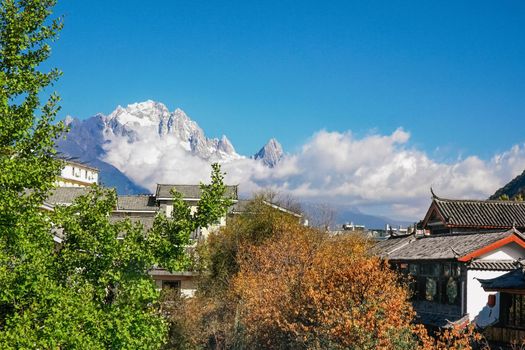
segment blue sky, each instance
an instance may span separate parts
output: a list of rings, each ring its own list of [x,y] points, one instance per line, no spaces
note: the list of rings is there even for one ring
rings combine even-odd
[[[424,151],[439,161],[452,161],[459,156],[477,155],[487,158],[524,141],[522,124],[525,119],[525,1],[269,1],[93,1],[61,1],[55,12],[65,16],[65,27],[56,43],[50,63],[62,69],[64,74],[56,88],[62,97],[62,117],[69,114],[83,119],[97,112],[110,113],[116,105],[151,99],[165,103],[171,109],[181,107],[211,136],[228,135],[240,154],[252,154],[271,137],[276,137],[288,152],[295,152],[316,132],[323,129],[342,132],[351,130],[359,135],[373,133],[390,134],[400,126],[411,133],[410,146]]]

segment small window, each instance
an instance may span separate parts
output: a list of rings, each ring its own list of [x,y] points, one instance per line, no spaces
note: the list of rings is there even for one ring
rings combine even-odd
[[[179,280],[175,280],[177,281],[163,281],[162,285],[164,289],[165,288],[180,289],[181,287],[181,281]]]
[[[413,279],[409,284],[412,293],[412,299],[440,303],[446,305],[461,305],[461,266],[453,262],[426,262],[421,264],[413,263],[409,263],[409,273]]]
[[[424,263],[426,264],[421,264],[420,269],[420,274],[423,276],[433,276],[438,277],[440,274],[440,264],[438,263]]]

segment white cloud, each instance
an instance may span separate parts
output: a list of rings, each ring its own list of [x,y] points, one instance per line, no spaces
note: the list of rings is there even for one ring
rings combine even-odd
[[[242,192],[250,193],[259,189],[269,187],[306,200],[314,200],[359,207],[365,212],[405,219],[416,219],[421,217],[428,207],[430,200],[430,185],[440,195],[453,198],[485,198],[525,169],[525,145],[518,145],[486,161],[473,156],[450,163],[439,162],[432,159],[424,152],[409,145],[410,134],[401,128],[388,135],[373,134],[358,138],[350,132],[330,132],[322,130],[313,135],[296,154],[287,155],[274,169],[266,168],[259,162],[246,158],[231,161],[223,164],[223,170],[227,171],[226,181],[231,184],[239,184]],[[181,147],[177,139],[168,137],[160,138],[153,136],[131,144],[122,139],[112,139],[106,146],[107,154],[105,160],[114,165],[134,181],[152,190],[156,183],[195,183],[208,180],[210,171],[209,163],[192,155]]]

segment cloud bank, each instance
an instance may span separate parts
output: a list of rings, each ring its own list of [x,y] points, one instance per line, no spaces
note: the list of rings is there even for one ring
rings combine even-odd
[[[229,161],[222,165],[227,174],[226,179],[227,184],[239,184],[241,192],[245,194],[264,188],[269,188],[292,195],[300,200],[358,207],[364,212],[380,215],[387,215],[393,218],[413,220],[421,218],[430,203],[430,185],[440,196],[452,198],[486,198],[507,182],[525,169],[525,145],[516,145],[510,149],[487,160],[472,156],[449,163],[433,160],[427,153],[410,146],[410,133],[400,128],[389,135],[373,134],[358,138],[351,132],[331,132],[323,130],[314,134],[296,154],[287,154],[275,168],[266,168],[261,162],[246,158]],[[195,156],[184,149],[176,138],[152,136],[156,141],[149,137],[130,143],[121,138],[111,139],[105,146],[107,153],[104,160],[114,165],[136,183],[153,190],[157,183],[195,183],[209,180],[210,169],[209,162]]]

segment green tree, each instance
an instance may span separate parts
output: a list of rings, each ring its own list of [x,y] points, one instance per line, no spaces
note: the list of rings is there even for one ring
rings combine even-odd
[[[172,220],[161,216],[156,220],[154,229],[145,236],[142,226],[129,221],[112,222],[109,215],[115,204],[115,192],[96,188],[69,207],[58,208],[50,215],[41,209],[42,203],[52,188],[62,165],[55,157],[54,142],[64,131],[63,123],[54,124],[59,98],[53,93],[43,105],[39,99],[61,74],[58,70],[42,71],[41,64],[51,55],[50,43],[55,40],[62,26],[61,19],[51,17],[54,0],[0,0],[0,287],[0,349],[62,348],[75,349],[153,349],[161,347],[166,335],[166,323],[159,311],[158,293],[146,271],[157,263],[171,269],[185,266],[185,249],[192,229],[212,223],[225,213],[230,202],[223,198],[224,190],[220,168],[214,164],[211,185],[202,185],[203,196],[196,213],[192,214],[179,196],[175,198],[175,216]],[[52,232],[63,234],[64,240],[58,247],[54,244]]]
[[[42,105],[39,97],[44,88],[52,84],[60,74],[56,69],[45,72],[39,70],[39,65],[48,58],[50,53],[49,42],[55,39],[62,25],[60,19],[48,19],[55,1],[25,1],[1,0],[0,5],[0,243],[0,334],[0,343],[4,349],[8,345],[15,348],[53,347],[53,343],[42,340],[50,330],[45,323],[53,317],[52,308],[61,297],[60,288],[50,276],[53,265],[53,241],[50,235],[50,223],[40,212],[39,207],[62,165],[54,158],[53,140],[63,131],[63,124],[52,124],[58,109],[58,97],[54,94]]]
[[[208,226],[224,216],[231,201],[224,197],[225,188],[219,166],[214,164],[211,185],[201,185],[202,197],[194,214],[178,193],[174,193],[174,204],[173,217],[169,218],[161,214],[156,218],[153,228],[145,234],[143,226],[139,223],[128,220],[112,222],[109,218],[116,203],[116,196],[114,191],[95,187],[90,193],[77,199],[71,206],[57,208],[51,219],[64,235],[64,239],[56,253],[56,281],[67,290],[79,289],[83,291],[84,310],[89,310],[90,315],[87,319],[78,317],[72,325],[75,330],[66,340],[82,337],[103,348],[155,349],[162,345],[166,337],[167,325],[159,309],[159,293],[147,271],[155,264],[173,270],[185,269],[188,260],[185,249],[190,243],[190,233],[198,227]]]

